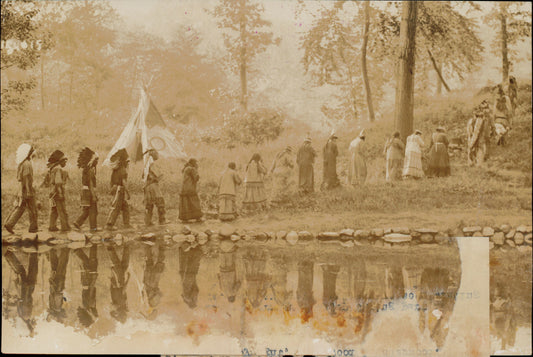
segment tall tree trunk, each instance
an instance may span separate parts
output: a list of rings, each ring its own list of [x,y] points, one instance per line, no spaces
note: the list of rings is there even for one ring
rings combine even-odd
[[[509,68],[508,49],[507,45],[508,45],[507,21],[506,13],[504,6],[507,6],[503,2],[500,6],[500,13],[501,35],[501,41],[502,63],[502,80],[504,84],[507,83],[509,74]]]
[[[41,96],[41,110],[45,110],[44,88],[44,56],[45,55],[41,54],[41,84],[40,88]]]
[[[242,14],[241,12],[240,29],[241,52],[240,55],[240,69],[241,91],[241,106],[244,111],[247,111],[247,80],[246,76],[247,74],[246,51],[246,20],[244,14],[245,1],[241,0],[240,3]]]
[[[437,74],[439,79],[439,83],[438,90],[440,89],[440,84],[443,84],[447,91],[449,92],[450,90],[449,86],[448,86],[443,77],[440,69],[441,65],[437,65],[436,61],[433,56],[430,50],[428,49],[427,51],[433,66],[433,67]],[[438,92],[439,94],[441,93],[439,92]]]
[[[364,10],[365,20],[363,40],[362,51],[362,71],[365,88],[367,102],[367,106],[369,115],[369,119],[372,123],[375,119],[373,104],[371,94],[371,90],[368,77],[367,68],[367,63],[366,56],[368,40],[368,35],[370,23],[370,2],[365,0],[364,6]]]
[[[405,140],[407,136],[411,134],[413,129],[413,113],[414,91],[415,59],[415,54],[416,46],[415,42],[417,11],[417,1],[406,1],[402,3],[402,17],[400,31],[400,51],[397,78],[395,105],[395,127],[400,133],[402,140]]]

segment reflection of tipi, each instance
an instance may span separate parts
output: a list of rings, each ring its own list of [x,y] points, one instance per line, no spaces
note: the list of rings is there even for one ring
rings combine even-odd
[[[145,88],[140,87],[140,99],[138,107],[135,113],[130,119],[119,138],[105,160],[103,165],[108,165],[113,154],[121,148],[125,148],[133,162],[143,159],[143,154],[148,148],[156,149],[162,157],[187,158],[182,147],[167,127],[162,117],[147,93]]]

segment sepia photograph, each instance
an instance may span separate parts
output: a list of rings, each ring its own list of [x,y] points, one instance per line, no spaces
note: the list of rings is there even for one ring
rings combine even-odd
[[[1,0],[1,67],[2,353],[56,354],[153,354],[175,356],[309,356],[358,357],[532,355],[532,235],[533,151],[531,2],[504,1],[162,0]]]

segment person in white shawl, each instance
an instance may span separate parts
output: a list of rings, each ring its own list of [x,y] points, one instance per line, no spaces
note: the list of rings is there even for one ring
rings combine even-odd
[[[407,137],[405,153],[405,157],[403,171],[403,177],[421,178],[425,176],[424,175],[422,164],[422,149],[424,145],[424,142],[422,138],[422,133],[420,130],[416,130],[415,133]]]
[[[349,184],[355,185],[362,184],[366,181],[367,171],[365,160],[362,154],[362,150],[363,144],[365,140],[365,133],[364,128],[360,133],[358,137],[351,142],[349,147],[350,157],[350,163],[348,176]]]

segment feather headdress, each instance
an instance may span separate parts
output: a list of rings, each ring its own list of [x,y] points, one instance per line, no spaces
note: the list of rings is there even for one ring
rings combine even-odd
[[[94,159],[98,157],[98,155],[88,147],[84,147],[80,152],[78,156],[77,163],[77,164],[79,168],[83,168],[87,167],[92,163]]]
[[[67,159],[62,151],[58,150],[55,150],[50,156],[48,160],[47,166],[50,167],[58,163],[63,160],[65,160]]]
[[[16,164],[19,165],[26,159],[28,158],[33,151],[33,147],[29,144],[23,143],[18,148],[16,152]]]
[[[125,148],[121,148],[123,149],[120,149],[111,156],[110,161],[113,168],[115,168],[119,166],[123,166],[125,163],[129,161],[129,156]]]

